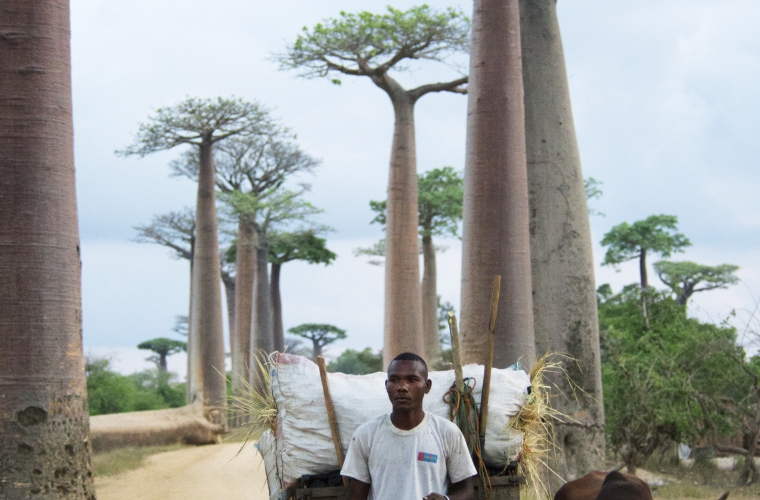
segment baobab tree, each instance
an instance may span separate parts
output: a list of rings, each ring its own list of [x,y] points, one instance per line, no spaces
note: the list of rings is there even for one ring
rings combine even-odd
[[[125,156],[134,155],[142,156],[184,145],[190,145],[198,155],[199,168],[196,213],[196,238],[193,258],[192,295],[192,310],[189,343],[190,349],[200,355],[200,371],[203,384],[193,396],[203,401],[207,416],[213,420],[226,420],[226,390],[221,293],[219,280],[220,266],[215,199],[216,178],[213,157],[213,146],[220,141],[239,135],[254,135],[265,133],[271,127],[266,110],[258,104],[236,99],[210,99],[188,98],[175,106],[158,109],[148,122],[140,125],[133,144],[119,153]]]
[[[183,210],[154,216],[150,224],[133,227],[137,232],[137,236],[132,240],[140,243],[152,243],[167,247],[171,250],[174,258],[187,260],[190,265],[190,289],[189,314],[185,317],[188,331],[183,332],[189,339],[193,338],[189,332],[190,323],[189,319],[192,313],[192,267],[195,244],[195,230],[196,224],[194,211],[188,207]],[[227,250],[220,250],[221,270],[221,280],[224,285],[227,301],[228,324],[235,324],[235,299],[236,281],[234,263],[226,262],[224,256]],[[195,388],[202,387],[202,372],[200,368],[201,357],[199,352],[188,345],[187,368],[187,401],[191,403],[194,399]]]
[[[603,237],[601,244],[608,247],[602,266],[617,266],[625,261],[634,260],[639,260],[640,287],[644,290],[648,289],[647,255],[652,254],[657,254],[663,257],[669,257],[674,252],[683,252],[686,247],[691,246],[691,242],[685,235],[676,232],[678,220],[676,215],[652,215],[645,219],[631,224],[624,222],[615,226]]]
[[[423,348],[422,325],[422,304],[420,292],[417,232],[417,186],[414,105],[424,95],[439,92],[465,93],[466,75],[447,82],[427,84],[410,89],[405,88],[389,73],[404,69],[404,63],[419,60],[445,62],[450,54],[468,50],[469,21],[461,11],[450,9],[440,12],[424,5],[403,11],[389,7],[386,14],[363,12],[356,14],[342,12],[337,19],[328,19],[310,29],[305,29],[285,52],[276,56],[282,69],[298,69],[305,78],[332,77],[334,83],[340,83],[339,75],[367,77],[390,98],[395,118],[389,177],[386,235],[384,361],[386,365],[401,351],[421,352]]]
[[[192,314],[193,293],[192,286],[192,268],[195,240],[195,214],[193,210],[187,207],[182,211],[172,212],[165,214],[154,216],[150,224],[133,227],[139,234],[132,240],[139,243],[155,243],[171,249],[173,258],[189,260],[190,279],[187,326],[188,345],[191,338],[189,330],[191,323],[190,318]],[[188,347],[187,367],[186,400],[192,403],[194,388],[202,386],[201,374],[196,362],[199,357]]]
[[[530,246],[536,352],[540,355],[547,353],[563,353],[570,357],[556,357],[568,374],[551,374],[551,385],[557,393],[552,399],[556,409],[574,420],[555,423],[557,450],[551,454],[549,466],[562,478],[573,479],[595,469],[603,469],[605,456],[604,412],[602,388],[598,317],[592,247],[587,200],[601,196],[600,183],[591,177],[584,181],[573,119],[565,62],[556,9],[556,0],[520,0],[521,33],[530,218]],[[548,480],[555,491],[560,485],[557,476],[549,473]],[[568,378],[582,390],[573,390]]]
[[[303,184],[299,190],[293,191],[280,187],[273,188],[257,196],[237,190],[229,193],[221,193],[221,198],[229,215],[243,222],[254,230],[256,263],[254,286],[252,350],[260,350],[269,353],[276,350],[282,352],[284,348],[284,338],[281,344],[279,339],[275,339],[273,329],[273,315],[268,267],[270,238],[273,231],[282,230],[291,224],[298,222],[306,223],[313,216],[323,211],[303,199],[302,194],[310,188]],[[254,359],[253,354],[250,359]]]
[[[419,233],[423,258],[422,303],[424,342],[424,357],[431,362],[440,358],[440,346],[437,285],[436,252],[442,250],[433,243],[433,236],[442,236],[459,237],[459,223],[462,218],[463,188],[462,174],[451,167],[444,167],[427,171],[418,175],[418,213]],[[370,208],[378,214],[372,222],[385,225],[387,201],[370,201]],[[385,246],[380,243],[369,249],[359,249],[358,254],[377,255],[380,251],[384,257]]]
[[[298,260],[305,261],[311,264],[323,264],[327,266],[338,256],[326,247],[326,239],[320,238],[315,230],[310,229],[302,231],[274,233],[269,236],[269,261],[271,265],[270,287],[273,316],[273,336],[277,345],[285,345],[283,326],[281,293],[280,286],[281,268],[285,263]]]
[[[3,26],[0,43],[0,186],[0,360],[0,497],[11,500],[35,498],[91,500],[95,498],[90,462],[88,411],[82,341],[81,269],[75,182],[71,87],[69,2],[65,0],[3,2],[0,11]]]
[[[602,265],[617,266],[625,261],[639,259],[639,265],[642,315],[645,321],[646,329],[650,328],[647,302],[648,298],[647,290],[648,286],[647,257],[649,253],[659,254],[663,257],[668,257],[674,252],[682,252],[684,248],[691,245],[690,240],[680,233],[676,233],[677,227],[677,217],[672,215],[652,215],[646,219],[629,224],[625,222],[613,227],[602,239],[601,244],[609,247],[605,255]]]
[[[330,324],[303,324],[289,329],[288,332],[311,341],[313,345],[312,354],[312,359],[316,361],[317,357],[322,355],[322,348],[327,345],[341,339],[346,339],[346,331]]]
[[[265,134],[232,137],[220,143],[215,150],[216,180],[217,190],[227,194],[237,190],[259,198],[284,182],[286,178],[297,173],[311,172],[320,162],[302,151],[293,141],[293,135],[290,130],[273,123]],[[230,322],[230,347],[232,360],[233,384],[236,393],[245,389],[243,381],[249,379],[252,362],[250,357],[251,347],[256,260],[256,239],[255,228],[246,222],[246,217],[236,219],[237,229],[235,240],[235,277],[234,284],[224,280],[226,288],[234,287],[235,292],[231,302],[235,311],[234,320]],[[198,180],[199,163],[196,155],[186,153],[183,158],[172,163],[173,175]],[[228,294],[228,305],[231,298]]]
[[[739,278],[733,274],[740,268],[736,265],[726,264],[715,266],[709,266],[687,261],[676,262],[663,260],[655,263],[654,268],[661,280],[672,290],[676,297],[676,302],[680,305],[685,306],[692,295],[698,292],[722,288],[738,283]]]
[[[476,0],[474,4],[468,109],[463,221],[463,255],[461,305],[461,325],[464,360],[468,362],[483,362],[485,358],[493,279],[494,275],[501,275],[501,291],[496,328],[494,366],[505,367],[520,360],[529,367],[535,359],[534,330],[531,291],[528,197],[519,9],[518,0]]]
[[[150,350],[156,354],[148,360],[156,362],[159,371],[163,373],[167,372],[167,357],[169,356],[186,350],[187,346],[186,342],[176,340],[163,337],[161,337],[142,342],[143,343],[138,344],[138,349]]]

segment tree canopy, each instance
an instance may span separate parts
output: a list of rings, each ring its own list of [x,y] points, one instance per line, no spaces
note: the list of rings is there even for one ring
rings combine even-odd
[[[330,324],[318,324],[306,323],[289,329],[288,332],[292,334],[312,341],[313,345],[313,356],[315,360],[320,354],[321,356],[323,347],[338,340],[346,338],[346,331]]]
[[[166,371],[167,367],[166,358],[170,355],[178,353],[187,349],[187,342],[175,340],[163,337],[160,337],[142,342],[137,346],[139,349],[150,350],[157,354],[158,359],[156,360],[158,368],[162,371]]]
[[[294,136],[288,128],[273,126],[261,134],[233,136],[218,143],[214,152],[214,157],[217,188],[224,193],[238,190],[248,193],[259,194],[280,186],[288,176],[298,172],[310,172],[321,162],[307,154],[293,141]],[[186,177],[197,182],[200,167],[198,155],[191,151],[186,151],[181,157],[171,162],[172,176]]]
[[[142,157],[155,152],[170,149],[183,144],[190,144],[198,146],[204,143],[214,143],[239,134],[259,134],[266,133],[272,128],[267,109],[255,102],[247,102],[237,98],[223,98],[209,99],[189,97],[177,105],[157,109],[147,122],[140,124],[133,144],[122,150],[116,152],[122,156],[137,155]]]
[[[169,248],[174,251],[174,258],[192,260],[195,240],[195,231],[196,223],[194,210],[186,208],[182,211],[177,211],[155,216],[149,225],[135,226],[134,228],[138,234],[133,240],[140,243],[155,243]]]
[[[448,235],[459,237],[459,223],[462,219],[463,195],[463,180],[462,173],[449,166],[433,169],[418,175],[418,194],[419,230],[421,236]],[[372,200],[369,207],[377,214],[371,223],[376,223],[386,226],[387,200],[378,201]]]
[[[295,191],[283,188],[273,188],[259,195],[244,192],[237,190],[221,194],[220,198],[225,202],[228,214],[242,219],[256,229],[260,237],[266,237],[268,231],[277,229],[290,223],[307,221],[311,216],[319,214],[323,211],[302,198],[303,193],[309,189],[309,185],[302,185],[300,189]]]
[[[600,187],[603,183],[599,181],[592,177],[584,178],[584,187],[585,195],[587,202],[593,199],[599,199],[603,196],[603,192]],[[593,208],[588,207],[588,211],[589,215],[596,215],[605,216],[605,214]]]
[[[625,222],[613,227],[602,239],[601,244],[609,247],[602,265],[616,266],[628,260],[639,259],[640,267],[641,287],[645,289],[648,285],[646,267],[647,252],[651,252],[667,258],[674,252],[679,252],[691,245],[690,240],[682,234],[676,232],[678,220],[675,215],[652,215],[646,219],[629,224]]]
[[[367,12],[353,13],[341,12],[338,18],[327,19],[310,29],[305,27],[292,45],[288,46],[285,52],[274,56],[281,69],[299,69],[303,78],[325,77],[332,73],[380,78],[391,69],[401,70],[403,62],[415,60],[445,61],[450,52],[468,52],[470,21],[461,10],[449,8],[441,12],[423,4],[405,11],[388,7],[386,13],[378,14]],[[463,77],[452,89],[467,82],[467,78]],[[333,78],[333,83],[340,84],[339,78]]]
[[[676,296],[676,301],[681,305],[685,305],[690,297],[697,292],[725,288],[729,285],[736,284],[740,279],[733,274],[740,268],[734,265],[726,264],[715,266],[703,265],[688,261],[675,262],[663,260],[655,263],[654,268],[660,278],[673,292]]]
[[[338,256],[326,247],[326,239],[318,237],[313,230],[304,230],[306,231],[284,232],[277,232],[272,234],[269,239],[269,261],[274,264],[283,264],[295,260],[302,260],[312,264],[323,264],[328,265]]]

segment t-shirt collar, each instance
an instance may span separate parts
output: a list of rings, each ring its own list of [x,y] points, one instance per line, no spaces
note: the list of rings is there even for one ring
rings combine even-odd
[[[423,430],[427,423],[429,419],[428,412],[424,412],[424,416],[422,420],[418,425],[413,428],[409,430],[405,430],[397,428],[392,422],[391,419],[390,414],[386,414],[386,423],[394,433],[404,436],[417,434]]]

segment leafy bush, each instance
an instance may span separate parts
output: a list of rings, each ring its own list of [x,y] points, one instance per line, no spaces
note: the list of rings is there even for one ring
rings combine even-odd
[[[91,358],[86,361],[86,369],[89,411],[90,415],[96,415],[134,411],[141,411],[183,406],[185,402],[185,384],[173,382],[176,375],[155,369],[147,370],[126,376],[110,370],[110,360],[102,358]]]
[[[658,449],[666,445],[680,442],[693,443],[710,431],[728,434],[735,431],[737,426],[732,409],[726,403],[727,396],[741,389],[745,382],[735,360],[745,357],[742,348],[736,345],[736,333],[733,328],[706,323],[687,317],[685,308],[666,294],[649,289],[642,293],[639,286],[627,287],[619,294],[605,298],[602,293],[599,307],[606,428],[613,449],[621,455],[629,470],[633,471]],[[642,314],[642,301],[647,303],[648,322]]]
[[[330,372],[339,372],[349,374],[363,375],[382,371],[382,352],[374,354],[371,348],[366,348],[362,351],[358,351],[350,349],[345,350],[336,360],[329,363],[326,369]]]
[[[96,415],[131,411],[133,404],[135,390],[133,385],[128,378],[109,370],[109,359],[88,359],[86,365],[87,385],[89,408],[90,415]]]

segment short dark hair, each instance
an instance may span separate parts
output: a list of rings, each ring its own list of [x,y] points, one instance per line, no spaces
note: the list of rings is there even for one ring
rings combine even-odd
[[[428,372],[428,367],[424,359],[418,355],[414,353],[410,352],[403,352],[395,357],[391,362],[392,363],[396,361],[416,361],[421,363],[425,367],[425,371]]]

